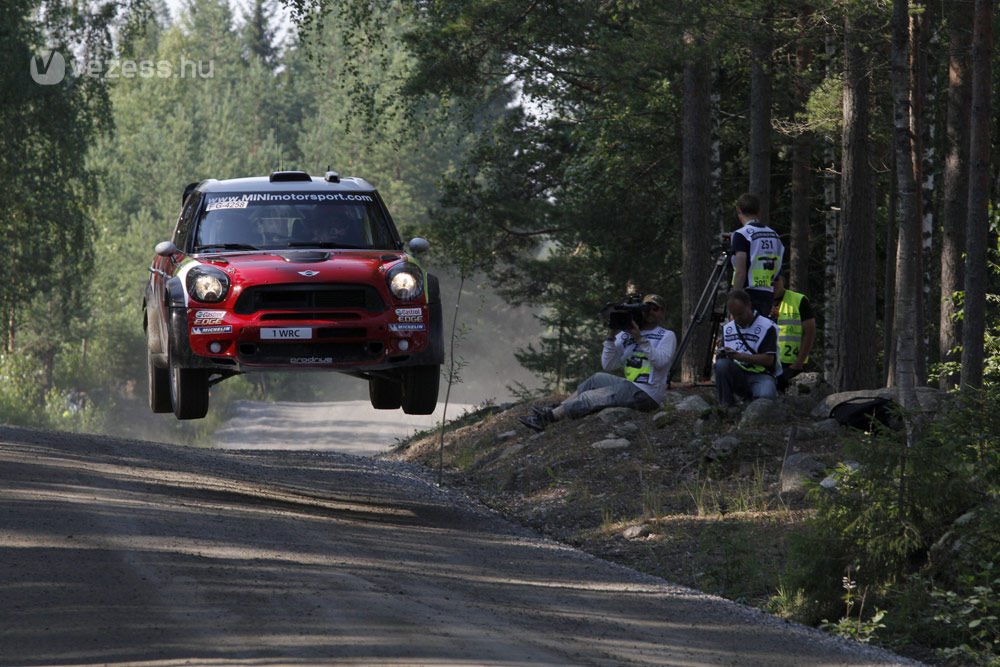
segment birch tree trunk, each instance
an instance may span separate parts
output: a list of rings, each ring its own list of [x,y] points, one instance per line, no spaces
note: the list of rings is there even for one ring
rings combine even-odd
[[[970,138],[970,165],[967,220],[967,240],[961,385],[963,389],[981,387],[983,378],[985,321],[985,294],[987,275],[988,210],[990,183],[991,92],[993,25],[994,0],[976,0],[972,52],[972,92]]]
[[[971,85],[970,61],[973,21],[973,0],[953,0],[948,6],[949,45],[948,86],[943,174],[942,235],[941,243],[939,345],[939,357],[942,362],[960,362],[960,354],[955,350],[962,340],[962,326],[956,315],[958,310],[954,298],[956,293],[964,289],[964,271],[965,229],[967,214],[970,135]],[[960,373],[942,374],[940,381],[941,389],[948,389],[958,385]]]
[[[867,52],[865,27],[869,18],[862,16],[858,18],[848,17],[845,22],[845,31],[841,191],[841,223],[837,239],[837,282],[835,290],[835,306],[837,322],[833,364],[833,385],[840,391],[877,387],[875,310],[876,302],[876,282],[873,278],[875,263],[875,207],[873,175],[869,160],[872,150],[870,134],[870,57]]]
[[[911,101],[912,83],[910,62],[911,42],[909,0],[894,0],[892,22],[891,75],[893,102],[893,141],[897,190],[899,228],[896,267],[895,322],[894,332],[895,348],[895,380],[901,404],[906,411],[915,410],[918,406],[916,399],[918,342],[918,322],[919,294],[922,284],[919,259],[922,231],[919,206],[920,195],[915,174],[913,136],[911,132]]]

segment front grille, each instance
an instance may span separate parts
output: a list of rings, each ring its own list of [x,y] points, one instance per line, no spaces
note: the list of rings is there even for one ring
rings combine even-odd
[[[330,321],[353,320],[361,319],[361,315],[349,312],[337,313],[304,312],[282,313],[264,313],[259,318],[261,322],[268,321]]]
[[[343,328],[325,327],[314,329],[315,337],[319,339],[336,338],[364,338],[367,334],[366,328]]]
[[[332,363],[372,361],[379,358],[383,352],[383,345],[379,343],[316,343],[312,344],[300,343],[278,343],[263,342],[256,344],[242,344],[239,349],[241,360],[251,364],[290,364],[293,360],[330,359]]]
[[[371,312],[382,312],[386,307],[376,290],[371,285],[337,285],[293,284],[291,285],[265,285],[249,287],[240,296],[234,308],[235,313],[246,315],[266,310],[299,310],[342,309],[365,310]]]

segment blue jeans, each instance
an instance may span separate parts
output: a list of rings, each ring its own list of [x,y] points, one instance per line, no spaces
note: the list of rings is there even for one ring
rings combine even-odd
[[[622,377],[601,372],[590,376],[579,385],[574,395],[561,404],[567,417],[579,418],[603,408],[615,406],[647,411],[655,409],[658,405],[656,401],[634,383]]]
[[[724,358],[716,360],[715,367],[715,380],[717,388],[719,402],[726,407],[736,405],[735,395],[748,399],[767,398],[777,398],[777,391],[775,378],[767,373],[751,373],[744,370],[732,360]]]

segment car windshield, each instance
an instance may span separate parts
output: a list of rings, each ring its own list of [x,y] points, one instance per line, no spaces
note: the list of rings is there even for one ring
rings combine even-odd
[[[370,193],[241,193],[207,194],[197,225],[194,251],[225,250],[266,250],[300,248],[395,249],[395,241],[390,226],[374,194]]]

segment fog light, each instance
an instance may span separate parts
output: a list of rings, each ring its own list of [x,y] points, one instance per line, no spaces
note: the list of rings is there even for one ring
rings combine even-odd
[[[398,342],[398,347],[400,351],[404,351],[404,352],[408,350],[410,345],[408,340],[402,340]]]
[[[210,352],[215,353],[220,353],[223,348],[223,344],[217,341],[210,343],[209,348]]]

